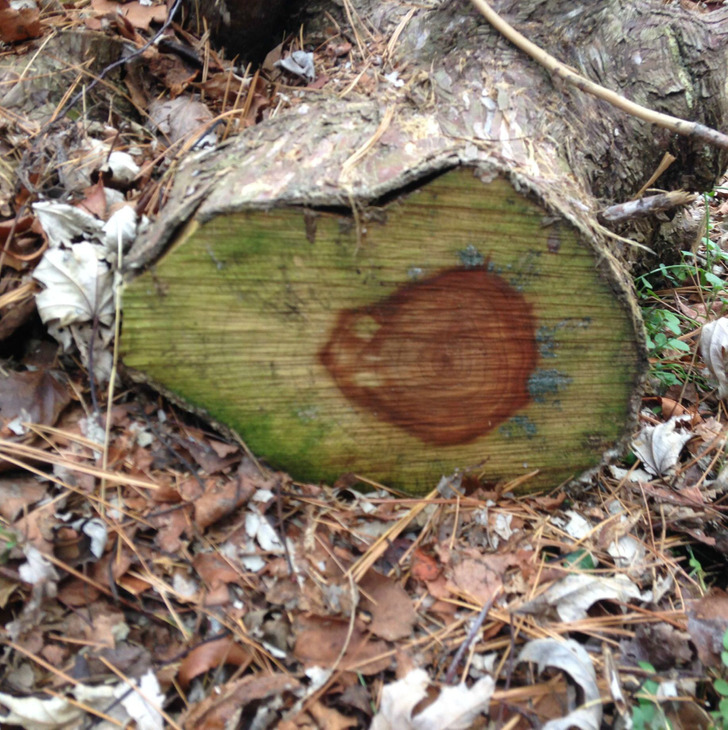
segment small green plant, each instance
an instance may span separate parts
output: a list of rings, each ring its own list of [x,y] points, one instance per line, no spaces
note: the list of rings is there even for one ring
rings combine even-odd
[[[15,534],[7,530],[2,526],[0,524],[0,564],[5,564],[9,558],[11,550],[17,545],[17,538]]]
[[[701,563],[695,556],[690,546],[687,546],[687,550],[690,556],[688,563],[691,569],[690,576],[694,578],[698,583],[703,594],[707,593],[706,578],[706,574]]]
[[[635,696],[637,702],[632,709],[633,730],[672,730],[672,726],[665,714],[658,699],[659,682],[654,679],[648,678],[644,682]],[[651,675],[656,675],[656,670],[649,662],[639,662],[639,666]]]
[[[648,356],[653,359],[653,374],[664,388],[683,383],[688,377],[685,367],[680,360],[673,357],[674,353],[685,354],[690,353],[690,346],[678,338],[682,334],[681,325],[681,319],[677,314],[662,308],[653,307],[643,309],[643,314],[648,352]]]
[[[663,309],[656,308],[647,311],[644,316],[645,325],[647,336],[647,346],[651,354],[659,355],[666,349],[684,352],[690,352],[690,347],[678,338],[682,334],[680,318],[673,312]]]
[[[713,689],[715,693],[719,698],[717,709],[710,713],[713,720],[713,727],[717,730],[728,730],[728,681],[722,678],[716,678],[712,684]],[[723,649],[721,656],[722,674],[728,673],[728,630],[723,634],[722,643]]]
[[[709,237],[712,224],[710,219],[709,196],[705,196],[706,208],[705,233],[699,253],[682,250],[680,262],[672,265],[661,264],[653,270],[639,277],[635,281],[641,302],[648,352],[653,364],[653,374],[663,387],[681,384],[695,377],[681,360],[682,356],[690,352],[690,346],[681,339],[681,335],[697,328],[699,323],[666,307],[666,293],[670,294],[669,307],[673,306],[672,290],[689,288],[693,291],[699,290],[702,302],[711,307],[719,297],[728,308],[727,281],[715,272],[728,268],[728,253]]]

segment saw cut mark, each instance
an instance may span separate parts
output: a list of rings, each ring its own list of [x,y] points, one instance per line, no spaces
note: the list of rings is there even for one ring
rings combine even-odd
[[[530,404],[529,381],[538,361],[536,326],[531,304],[501,277],[482,268],[472,269],[456,268],[405,286],[377,303],[340,312],[327,343],[318,356],[346,398],[383,421],[402,428],[425,443],[441,446],[467,444],[487,433]]]

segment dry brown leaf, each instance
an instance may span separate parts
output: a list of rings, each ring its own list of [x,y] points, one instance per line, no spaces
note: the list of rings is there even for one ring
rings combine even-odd
[[[214,590],[229,583],[241,583],[241,575],[240,571],[234,569],[232,565],[217,553],[207,552],[196,555],[193,560],[193,566],[202,580],[210,590]]]
[[[158,130],[169,139],[170,143],[174,143],[184,138],[190,138],[201,133],[204,127],[210,123],[213,118],[212,113],[205,104],[186,97],[179,97],[171,100],[161,101],[155,100],[149,106],[149,113],[150,119]]]
[[[687,602],[688,625],[687,630],[697,650],[700,661],[707,667],[720,667],[723,648],[723,637],[728,629],[728,594],[719,589],[713,589],[709,594],[697,600]]]
[[[369,639],[361,624],[356,622],[349,637],[349,620],[315,616],[298,616],[295,623],[296,640],[293,654],[308,667],[315,666],[329,668],[334,666],[344,646],[348,647],[339,666],[340,670],[353,669],[365,675],[375,674],[388,668],[391,662],[390,657],[382,656],[388,652],[388,644],[380,640]]]
[[[113,15],[111,16],[122,15],[135,29],[148,30],[152,22],[163,24],[167,16],[167,8],[164,3],[153,5],[144,5],[136,0],[124,3],[111,0],[92,0],[91,6],[94,12],[98,16]]]
[[[217,688],[217,692],[210,694],[203,700],[190,708],[184,715],[181,723],[184,730],[225,730],[236,713],[245,705],[255,700],[261,700],[271,696],[277,696],[286,691],[294,691],[299,687],[299,683],[294,677],[280,674],[268,676],[248,676]]]
[[[14,522],[25,509],[42,499],[46,494],[47,488],[39,482],[37,477],[30,475],[20,475],[3,478],[0,482],[0,514],[10,523]]]
[[[369,571],[359,583],[360,588],[363,594],[360,603],[360,608],[371,612],[372,620],[368,627],[374,635],[389,641],[393,641],[410,636],[417,617],[412,600],[400,584],[374,571]]]
[[[160,549],[169,554],[173,554],[179,551],[182,546],[182,542],[181,538],[189,527],[190,523],[188,516],[189,509],[173,508],[159,510],[161,514],[149,516],[148,520],[157,530],[155,541]]]
[[[13,43],[39,37],[43,34],[43,27],[40,21],[40,14],[37,7],[27,7],[17,10],[12,8],[7,0],[0,0],[0,40],[4,43]]]
[[[347,730],[358,726],[358,720],[344,716],[334,708],[328,707],[319,701],[315,701],[309,708],[309,712],[318,723],[318,727],[322,730]]]
[[[204,494],[195,500],[194,505],[195,522],[198,528],[203,530],[234,511],[247,502],[258,487],[250,478],[239,474],[235,477],[218,480],[211,480],[207,483]]]
[[[161,53],[152,53],[147,60],[147,67],[148,73],[162,81],[169,91],[172,100],[176,99],[195,79],[198,73],[197,69],[188,68],[179,56]],[[185,96],[184,101],[188,104],[192,103],[207,108],[202,102],[194,102]]]
[[[253,657],[250,651],[237,643],[230,637],[225,637],[203,643],[192,649],[184,658],[179,668],[178,679],[182,687],[186,689],[194,678],[222,665],[226,664],[233,665],[243,670],[249,666],[252,661]]]
[[[57,595],[58,600],[65,605],[71,607],[78,607],[85,606],[99,599],[100,592],[97,588],[80,579],[73,578],[73,579],[66,581],[59,587]]]
[[[411,564],[411,573],[413,578],[423,581],[435,581],[442,571],[442,567],[434,556],[432,556],[418,547],[413,554]]]
[[[95,216],[100,219],[106,219],[107,213],[107,198],[104,187],[102,176],[98,180],[95,184],[88,187],[83,191],[84,198],[77,203],[78,207]]]
[[[475,598],[482,603],[489,602],[502,587],[505,571],[518,562],[513,555],[481,554],[471,549],[464,549],[458,555],[458,560],[448,572],[448,587],[452,593],[459,593],[471,599]]]
[[[26,372],[8,371],[0,374],[0,425],[4,431],[10,425],[13,429],[20,428],[21,421],[48,425],[54,425],[60,413],[70,401],[69,391],[50,370],[40,369]]]

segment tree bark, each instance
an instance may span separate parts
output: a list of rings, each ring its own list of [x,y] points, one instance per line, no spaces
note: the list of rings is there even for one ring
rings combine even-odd
[[[284,115],[253,128],[219,151],[194,157],[179,172],[164,214],[131,256],[130,270],[145,269],[166,247],[168,254],[129,283],[125,297],[122,346],[129,371],[198,407],[241,434],[254,451],[298,478],[333,480],[347,471],[411,491],[424,491],[457,468],[527,488],[549,487],[579,475],[618,449],[634,421],[647,359],[638,310],[624,267],[634,255],[596,220],[601,208],[631,199],[668,151],[678,159],[658,181],[661,188],[709,189],[726,166],[725,153],[648,126],[581,92],[555,87],[545,72],[500,37],[471,10],[450,2],[422,9],[372,0],[357,0],[353,17],[364,19],[350,36],[399,37],[394,47],[402,88],[381,81],[377,99],[337,100],[315,91]],[[659,2],[608,2],[577,5],[559,0],[519,0],[493,3],[523,33],[578,71],[646,106],[722,129],[725,125],[726,11],[698,17]],[[643,220],[629,233],[656,247],[680,220]]]

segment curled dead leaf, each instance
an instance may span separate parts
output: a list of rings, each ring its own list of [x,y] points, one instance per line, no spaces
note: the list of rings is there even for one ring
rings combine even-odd
[[[718,383],[718,395],[722,400],[728,393],[728,318],[723,317],[702,326],[700,337],[700,354],[704,362]]]
[[[186,689],[194,678],[222,665],[227,664],[237,666],[242,672],[252,661],[253,657],[250,651],[238,644],[230,636],[202,643],[191,650],[184,658],[179,668],[178,679],[182,688]]]

